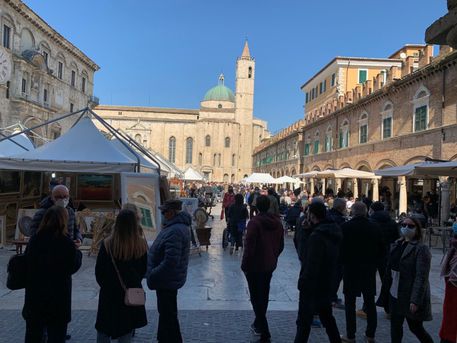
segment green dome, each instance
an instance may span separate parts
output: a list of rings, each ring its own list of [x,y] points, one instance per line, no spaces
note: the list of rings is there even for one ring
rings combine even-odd
[[[235,97],[231,89],[222,84],[220,84],[216,86],[207,91],[204,97],[204,101],[226,101],[235,102]]]

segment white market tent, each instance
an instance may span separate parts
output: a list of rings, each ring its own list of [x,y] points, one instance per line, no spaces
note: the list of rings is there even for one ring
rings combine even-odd
[[[266,173],[254,173],[244,179],[244,183],[250,183],[269,184],[278,184],[278,183],[275,178],[273,178],[270,174]]]
[[[356,170],[349,168],[343,168],[341,169],[336,169],[334,170],[330,169],[319,172],[315,175],[316,177],[321,178],[338,178],[342,179],[347,178],[370,179],[379,179],[380,177],[375,175],[375,173],[358,170]]]
[[[440,162],[436,163],[430,162],[424,162],[420,163],[388,168],[384,169],[376,170],[375,173],[376,175],[388,177],[409,176],[418,176],[422,177],[433,176],[457,176],[457,161],[453,161],[449,162]]]
[[[28,151],[34,150],[35,148],[33,144],[27,136],[23,132],[21,134],[12,138],[4,140],[0,142],[0,157],[10,156],[19,154]]]
[[[283,176],[275,179],[278,184],[289,183],[293,183],[295,184],[304,183],[298,179],[288,176]]]
[[[138,164],[138,159],[131,158],[120,151],[97,129],[88,115],[84,115],[80,119],[70,130],[55,140],[45,144],[39,147],[34,150],[9,157],[0,158],[0,169],[30,170],[39,171],[59,171],[103,173],[134,172]]]
[[[137,154],[140,160],[140,165],[141,167],[146,169],[153,170],[157,169],[157,164],[149,159],[143,154],[133,147],[128,144],[130,143],[125,142],[125,140],[123,145],[120,139],[116,138],[115,138],[111,140],[111,144],[118,150],[122,152],[125,155],[132,160],[136,160],[136,156],[124,145],[125,144],[130,146]]]
[[[307,178],[311,178],[316,176],[319,171],[312,171],[310,172],[303,173],[301,174],[293,175],[293,177]]]
[[[183,180],[188,181],[204,181],[205,179],[203,175],[202,175],[197,171],[191,167],[188,167],[184,173],[184,175]]]

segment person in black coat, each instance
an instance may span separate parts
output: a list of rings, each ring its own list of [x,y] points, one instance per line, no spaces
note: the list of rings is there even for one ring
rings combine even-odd
[[[294,343],[303,343],[308,342],[313,315],[317,312],[323,325],[326,329],[327,334],[331,343],[338,343],[342,341],[334,318],[332,312],[332,299],[337,268],[337,263],[339,252],[339,247],[342,236],[341,231],[337,224],[331,222],[326,219],[326,208],[324,204],[320,203],[314,203],[309,206],[309,219],[312,225],[307,231],[311,232],[302,236],[305,242],[298,244],[298,251],[301,264],[300,274],[298,284],[298,288],[300,292],[299,305],[299,310],[297,320],[297,331]]]
[[[138,223],[137,214],[131,210],[125,209],[118,214],[111,236],[105,239],[101,244],[95,267],[95,276],[100,289],[97,317],[95,326],[97,331],[97,343],[109,343],[113,338],[125,343],[130,342],[133,330],[147,325],[145,306],[127,306],[124,302],[125,290],[121,283],[120,277],[126,288],[142,288],[141,282],[146,273],[147,263],[147,243],[141,232],[141,228]],[[116,267],[118,270],[120,275],[117,274]]]
[[[231,205],[228,211],[228,225],[230,230],[230,234],[232,239],[230,253],[233,253],[234,246],[236,246],[236,252],[242,245],[242,239],[243,233],[246,228],[246,222],[249,217],[249,214],[245,204],[244,206],[244,200],[243,195],[239,193],[235,195],[235,204]]]
[[[71,239],[67,237],[67,229],[68,213],[63,207],[52,206],[45,213],[37,232],[30,240],[25,252],[28,270],[25,291],[25,301],[22,313],[23,317],[26,321],[26,328],[25,343],[41,343],[45,332],[47,332],[48,343],[65,343],[67,325],[71,320],[71,276],[81,267],[82,255]]]
[[[365,303],[367,316],[367,328],[365,332],[366,340],[373,343],[377,325],[377,317],[375,301],[376,289],[376,269],[380,260],[383,248],[383,243],[379,227],[368,219],[366,205],[362,202],[355,202],[351,208],[352,219],[342,225],[343,237],[341,249],[341,258],[343,266],[343,278],[344,286],[343,290],[345,297],[346,327],[346,336],[341,338],[345,342],[354,342],[356,331],[356,298],[362,295]]]

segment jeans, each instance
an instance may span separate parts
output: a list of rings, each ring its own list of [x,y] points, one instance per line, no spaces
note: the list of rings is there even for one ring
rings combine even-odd
[[[318,314],[323,326],[325,327],[330,343],[340,343],[341,341],[340,334],[334,317],[332,311],[332,304],[318,306],[317,311],[312,304],[312,296],[304,292],[300,291],[298,316],[296,322],[297,326],[297,330],[294,343],[307,343],[309,338],[312,321],[315,313]]]
[[[272,276],[272,272],[249,272],[245,274],[248,284],[250,295],[250,299],[255,315],[255,319],[253,325],[255,328],[261,332],[261,339],[267,339],[271,337],[268,324],[266,317],[266,313],[267,311],[269,298],[270,284]]]
[[[157,300],[157,306],[159,314],[159,319],[157,337],[158,342],[163,343],[182,343],[182,338],[178,319],[177,306],[177,290],[156,290]]]
[[[391,343],[401,343],[403,336],[403,325],[405,318],[405,316],[397,314],[395,309],[397,302],[396,298],[390,297],[391,307]],[[421,343],[433,343],[433,339],[431,337],[427,332],[423,326],[423,321],[418,321],[406,318],[406,320],[410,330],[417,338]]]
[[[377,315],[375,301],[375,296],[366,294],[366,292],[362,291],[363,298],[366,310],[367,318],[367,327],[365,333],[367,337],[374,338],[377,326]],[[356,329],[356,296],[351,294],[345,294],[345,305],[346,325],[346,329],[347,337],[351,339],[355,339]]]
[[[113,340],[109,336],[104,333],[97,331],[97,343],[109,343]],[[125,335],[118,338],[117,339],[118,342],[121,343],[130,343],[132,339],[132,332],[129,332],[129,333]]]
[[[41,343],[44,335],[45,331],[47,331],[47,343],[65,343],[65,338],[67,330],[67,323],[58,323],[48,324],[31,320],[26,320],[26,326],[25,343]]]

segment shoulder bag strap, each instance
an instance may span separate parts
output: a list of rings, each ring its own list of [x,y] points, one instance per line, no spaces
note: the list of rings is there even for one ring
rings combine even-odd
[[[119,271],[115,262],[114,258],[109,249],[107,244],[105,242],[105,247],[108,253],[108,255],[110,255],[112,263],[116,272],[122,288],[123,288],[125,292],[127,289],[123,281]]]

